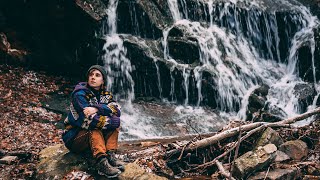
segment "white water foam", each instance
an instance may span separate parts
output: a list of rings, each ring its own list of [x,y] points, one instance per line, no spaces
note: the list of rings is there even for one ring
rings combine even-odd
[[[230,25],[236,30],[234,34],[214,24],[215,17],[214,16],[213,1],[209,0],[207,4],[209,8],[210,16],[210,27],[204,27],[198,22],[192,22],[186,19],[174,18],[175,24],[171,27],[179,27],[184,30],[185,35],[197,39],[200,49],[201,65],[197,67],[195,73],[198,77],[195,78],[197,82],[198,93],[201,92],[201,78],[198,76],[204,71],[208,71],[216,73],[214,79],[218,93],[218,97],[216,99],[219,103],[220,110],[236,111],[236,107],[239,103],[241,108],[238,112],[238,117],[242,119],[245,118],[245,110],[248,96],[252,90],[261,84],[265,84],[271,87],[268,97],[268,102],[273,106],[277,106],[285,111],[288,117],[301,113],[298,101],[293,93],[295,85],[302,82],[298,76],[296,68],[297,58],[297,51],[302,45],[309,44],[311,50],[313,67],[314,67],[314,53],[315,46],[313,30],[319,24],[317,20],[305,7],[294,5],[288,2],[277,2],[282,6],[290,6],[294,7],[292,11],[298,12],[294,19],[301,24],[301,29],[294,35],[289,52],[288,61],[284,60],[280,61],[280,54],[279,43],[280,41],[277,22],[275,14],[271,12],[267,17],[265,13],[257,12],[250,12],[247,21],[247,27],[249,35],[257,39],[263,38],[260,33],[259,20],[262,17],[267,24],[265,24],[264,40],[267,47],[267,56],[263,57],[257,48],[252,47],[252,42],[247,40],[238,19],[240,15],[235,13],[234,17],[235,23]],[[220,11],[219,19],[221,22],[224,16],[232,16],[230,9],[236,11],[235,8],[240,1],[233,0],[224,4],[224,7]],[[272,3],[262,3],[259,1],[246,1],[252,7],[264,9],[272,7]],[[165,57],[170,57],[167,46],[168,33],[171,29],[166,29],[163,41]],[[171,14],[179,14],[179,9],[174,6],[170,6]],[[198,104],[200,104],[203,95],[198,94]],[[314,68],[313,69],[314,81],[316,82]],[[188,102],[188,95],[185,101]],[[184,89],[188,92],[188,87]]]

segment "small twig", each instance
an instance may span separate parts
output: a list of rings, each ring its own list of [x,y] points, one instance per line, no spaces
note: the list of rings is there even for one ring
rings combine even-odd
[[[192,126],[190,122],[192,121],[190,120],[189,118],[186,122],[189,127],[195,131],[198,135],[198,138],[199,136],[201,140],[202,139],[201,134]]]
[[[217,160],[216,163],[217,166],[221,174],[225,177],[232,180],[234,180],[236,179],[232,177],[230,173],[231,172],[229,172],[226,170],[225,169],[221,163],[221,162]]]
[[[188,144],[184,145],[182,149],[179,157],[178,160],[181,160],[182,156],[187,145]]]
[[[184,152],[185,148],[194,141],[197,137],[194,137],[193,139],[186,144],[184,145],[182,149],[179,157],[178,160],[181,160],[182,157]]]
[[[264,178],[264,180],[266,180],[267,177],[270,169],[270,166],[269,166],[266,174]]]
[[[242,142],[241,138],[242,134],[241,125],[239,127],[239,131],[238,142],[236,146],[235,154],[233,162],[231,163],[230,170],[230,177],[232,177],[232,174],[231,173],[233,172],[233,168],[236,158],[237,160],[240,144]],[[228,179],[231,180],[231,178]]]

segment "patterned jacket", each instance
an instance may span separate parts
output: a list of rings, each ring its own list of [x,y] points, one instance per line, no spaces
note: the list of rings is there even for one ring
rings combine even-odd
[[[104,89],[99,92],[99,95],[95,95],[93,91],[89,89],[86,82],[80,82],[75,88],[71,95],[72,101],[70,107],[70,111],[67,117],[64,122],[65,126],[65,131],[62,136],[64,143],[67,145],[72,141],[81,129],[114,129],[119,127],[110,126],[111,116],[115,115],[120,117],[120,107],[113,99],[112,94]],[[86,107],[95,107],[99,110],[96,114],[92,115],[88,118],[85,117],[83,110]],[[116,106],[117,108],[113,107]]]

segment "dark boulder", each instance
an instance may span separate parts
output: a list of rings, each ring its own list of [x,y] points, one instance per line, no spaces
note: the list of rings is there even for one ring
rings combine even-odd
[[[168,34],[169,37],[183,37],[184,35],[184,31],[176,26],[175,26],[171,28]]]
[[[197,42],[196,42],[181,38],[170,38],[169,37],[168,42],[169,55],[173,58],[177,60],[181,60],[184,64],[192,64],[196,62],[199,62],[200,56],[199,52],[199,48]]]
[[[251,95],[249,97],[249,101],[246,114],[247,116],[247,120],[251,120],[255,122],[275,122],[279,121],[283,119],[283,117],[286,117],[287,115],[284,110],[278,107],[273,105],[269,102],[267,102],[267,97],[270,87],[266,85],[262,85],[262,86],[253,91]]]
[[[308,106],[312,104],[314,99],[316,95],[316,91],[314,85],[310,83],[297,83],[294,88],[294,92],[293,94],[295,95],[299,102],[300,107],[302,112],[304,112],[306,111]]]
[[[267,97],[266,97],[268,93],[270,87],[266,85],[263,85],[256,89],[255,89],[249,97],[249,101],[246,114],[247,116],[247,120],[252,120],[253,116],[254,118],[254,113],[256,113],[260,111],[265,107],[265,102],[266,104]]]
[[[254,116],[252,120],[255,122],[277,122],[283,120],[284,117],[287,117],[287,115],[285,111],[281,108],[274,105],[269,104],[271,103],[266,103],[264,107],[265,108],[259,109],[259,111],[255,113],[254,112]]]

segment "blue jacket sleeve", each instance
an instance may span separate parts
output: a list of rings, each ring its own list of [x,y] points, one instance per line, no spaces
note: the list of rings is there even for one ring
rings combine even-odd
[[[90,119],[86,118],[84,113],[83,110],[86,107],[90,107],[90,105],[86,97],[86,95],[84,91],[79,91],[75,93],[74,93],[72,97],[72,103],[74,107],[74,108],[79,116],[77,120],[75,121],[74,125],[86,129],[100,129],[103,127],[105,120],[106,122],[105,118],[100,118],[100,116],[96,115],[92,118]]]
[[[106,105],[108,104],[97,104],[92,106],[98,109],[98,114],[105,116],[111,116],[112,112],[112,110]]]

